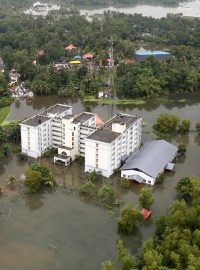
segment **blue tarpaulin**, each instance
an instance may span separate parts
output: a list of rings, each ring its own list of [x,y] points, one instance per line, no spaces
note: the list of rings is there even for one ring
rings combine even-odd
[[[74,59],[81,59],[81,56],[80,55],[76,55],[75,57],[74,55]]]

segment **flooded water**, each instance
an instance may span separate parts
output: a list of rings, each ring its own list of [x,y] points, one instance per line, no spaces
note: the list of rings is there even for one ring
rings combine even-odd
[[[171,7],[155,5],[138,5],[131,7],[132,6],[116,7],[111,6],[111,7],[96,8],[80,9],[81,15],[86,15],[91,16],[95,14],[102,14],[106,11],[112,11],[119,12],[127,14],[135,14],[135,13],[150,17],[150,16],[154,18],[159,18],[166,17],[168,13],[175,14],[180,14],[180,12],[183,16],[200,17],[200,0],[195,0],[197,1],[189,1],[185,3],[181,3],[180,5],[175,7]]]
[[[75,270],[79,269],[86,270],[100,269],[103,260],[110,259],[117,261],[116,250],[116,243],[117,239],[123,239],[127,248],[135,255],[139,253],[143,241],[147,239],[154,231],[154,226],[150,220],[142,225],[133,237],[123,237],[117,233],[116,219],[111,213],[92,202],[87,202],[81,199],[78,194],[78,188],[84,179],[83,166],[81,162],[76,162],[66,168],[52,163],[47,160],[43,160],[51,169],[60,187],[52,192],[35,195],[20,195],[14,193],[0,199],[0,224],[1,228],[0,241],[0,250],[1,266],[3,270],[13,269],[18,270],[47,270],[61,270],[66,269]],[[187,135],[172,138],[172,143],[177,144],[184,143],[187,147],[187,156],[177,161],[175,173],[168,174],[164,183],[153,187],[155,201],[153,212],[156,217],[162,214],[176,197],[175,187],[181,176],[194,175],[200,176],[199,160],[200,152],[200,138],[194,131]],[[173,113],[178,115],[181,119],[188,118],[192,120],[192,128],[200,117],[200,98],[188,98],[184,103],[180,96],[181,102],[174,98],[167,104],[148,103],[142,106],[131,106],[93,105],[92,110],[105,120],[119,111],[142,115],[144,121],[147,125],[144,131],[150,131],[155,118],[161,113]],[[16,120],[21,120],[34,114],[58,102],[73,105],[75,114],[80,112],[85,108],[80,100],[70,100],[54,97],[37,97],[30,103],[21,100],[12,105],[12,110],[9,119]],[[116,183],[119,176],[114,176],[110,180],[106,180],[116,188],[118,198],[125,203],[128,202],[134,205],[138,204],[139,191],[141,186],[133,183],[128,190],[122,191]],[[7,176],[12,175],[20,176],[27,168],[28,164],[19,164],[13,154],[6,166],[0,172],[1,185],[5,186]],[[144,133],[143,141],[150,140],[151,134]],[[10,208],[11,213],[9,218]]]

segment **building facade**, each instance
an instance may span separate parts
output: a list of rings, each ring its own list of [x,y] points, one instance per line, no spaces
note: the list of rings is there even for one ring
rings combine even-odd
[[[110,177],[114,172],[117,169],[121,166],[121,161],[123,156],[128,156],[134,151],[140,147],[141,141],[141,132],[142,118],[136,116],[125,114],[120,113],[115,116],[103,125],[101,129],[99,129],[94,132],[85,139],[85,171],[88,172],[97,171],[101,172],[104,177]]]
[[[43,112],[32,117],[24,121],[20,124],[21,128],[21,144],[22,152],[26,154],[31,157],[37,158],[41,156],[48,148],[58,148],[58,154],[61,155],[62,154],[70,156],[73,161],[76,156],[85,156],[85,148],[84,139],[96,130],[96,115],[92,113],[84,112],[77,116],[72,115],[72,107],[62,104],[56,104]]]
[[[31,157],[36,158],[40,157],[47,149],[52,147],[56,147],[61,144],[62,136],[62,123],[61,119],[67,115],[72,114],[72,107],[66,105],[60,104],[56,104],[43,112],[23,121],[20,125],[21,127],[21,147],[22,153],[24,153]]]
[[[71,161],[75,160],[78,156],[85,157],[85,172],[100,171],[104,177],[109,177],[121,166],[122,158],[127,157],[133,152],[140,147],[141,139],[141,132],[142,118],[132,115],[119,113],[104,124],[99,128],[97,128],[99,120],[95,114],[87,112],[84,112],[76,116],[72,114],[72,107],[62,104],[56,104],[43,112],[32,117],[24,121],[20,124],[21,128],[21,144],[22,152],[33,158],[38,158],[48,149],[53,147],[58,149],[58,154],[54,157],[54,161],[65,165],[69,165]]]

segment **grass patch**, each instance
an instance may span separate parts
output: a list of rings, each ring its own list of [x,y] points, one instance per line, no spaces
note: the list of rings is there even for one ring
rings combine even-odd
[[[93,96],[88,96],[84,97],[84,102],[98,103],[99,104],[108,105],[112,104],[119,105],[123,104],[124,105],[142,105],[146,104],[146,100],[142,99],[98,99]]]
[[[2,122],[6,119],[9,114],[11,110],[11,107],[2,107],[4,108],[0,108],[0,124],[2,124]]]

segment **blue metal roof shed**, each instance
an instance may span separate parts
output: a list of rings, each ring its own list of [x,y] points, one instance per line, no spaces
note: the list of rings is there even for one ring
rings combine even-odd
[[[153,56],[158,60],[166,60],[170,58],[171,56],[172,55],[168,52],[160,51],[143,51],[139,50],[135,52],[134,57],[134,58],[136,62],[140,62],[145,61],[148,57]]]

